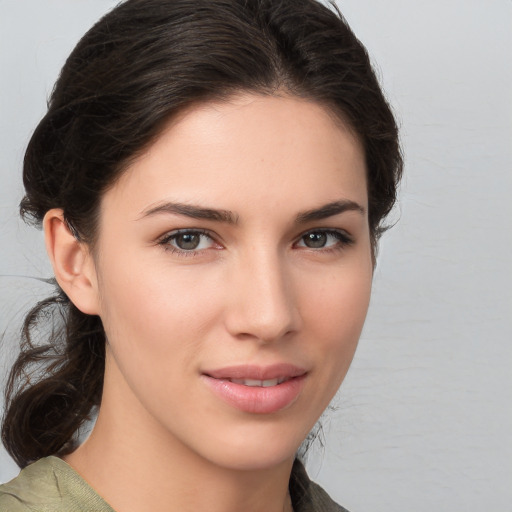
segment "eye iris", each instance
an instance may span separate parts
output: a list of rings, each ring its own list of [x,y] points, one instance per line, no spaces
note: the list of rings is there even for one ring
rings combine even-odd
[[[312,248],[321,248],[325,246],[327,241],[327,233],[317,232],[315,233],[310,233],[304,236],[304,242],[307,247]]]
[[[193,250],[197,248],[200,242],[200,235],[192,233],[185,233],[177,236],[175,240],[176,244],[180,249],[185,250]]]

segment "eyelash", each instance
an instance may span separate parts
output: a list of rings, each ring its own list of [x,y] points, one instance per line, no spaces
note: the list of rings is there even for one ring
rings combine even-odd
[[[324,253],[339,251],[341,251],[354,244],[355,240],[347,233],[341,230],[325,229],[315,229],[306,232],[300,236],[295,244],[299,242],[303,241],[306,236],[314,234],[320,234],[329,236],[334,238],[337,242],[329,246],[315,249],[305,246],[300,246],[306,249],[314,251],[321,251]]]
[[[158,245],[161,245],[165,250],[183,257],[191,257],[196,256],[205,249],[195,250],[185,250],[175,247],[170,244],[171,241],[176,240],[180,236],[189,234],[192,235],[197,235],[206,237],[213,241],[214,239],[209,231],[198,229],[181,229],[167,234],[162,238],[158,241]]]
[[[307,235],[316,234],[323,234],[335,238],[338,242],[327,247],[313,248],[303,245],[301,248],[315,252],[330,253],[330,252],[341,251],[354,244],[355,240],[345,231],[321,228],[310,230],[300,235],[294,245],[304,240]],[[208,238],[215,244],[214,238],[209,231],[200,229],[181,229],[167,234],[158,241],[158,245],[162,246],[165,250],[182,257],[193,257],[198,255],[207,249],[194,250],[196,249],[186,250],[172,246],[170,242],[177,239],[180,236],[189,234],[203,236]]]

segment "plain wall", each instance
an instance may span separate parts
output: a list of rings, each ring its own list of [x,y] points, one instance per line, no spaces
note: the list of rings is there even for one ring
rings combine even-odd
[[[355,360],[336,402],[338,409],[325,418],[326,448],[311,455],[310,475],[325,486],[334,498],[353,512],[411,510],[416,511],[512,511],[512,273],[510,269],[512,242],[512,1],[506,0],[432,0],[428,3],[398,0],[341,0],[337,3],[376,63],[386,92],[400,120],[407,167],[395,226],[382,240],[370,311]],[[0,360],[0,378],[4,378],[15,351],[15,333],[28,306],[51,291],[33,277],[50,277],[51,269],[45,257],[41,232],[25,227],[17,217],[17,206],[22,195],[21,165],[24,148],[36,123],[45,111],[45,102],[64,59],[85,30],[117,1],[109,0],[0,0],[0,332],[6,332]],[[3,450],[0,454],[0,483],[14,477],[18,470]]]

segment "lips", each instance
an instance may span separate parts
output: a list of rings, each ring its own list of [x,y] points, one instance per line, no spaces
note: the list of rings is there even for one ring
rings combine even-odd
[[[235,384],[239,384],[251,387],[272,387],[287,381],[290,378],[286,377],[281,377],[279,378],[262,380],[250,379],[227,379]]]
[[[202,373],[216,379],[235,380],[241,380],[245,379],[252,380],[259,380],[261,381],[275,379],[287,379],[300,376],[306,373],[304,369],[294,365],[285,363],[281,363],[268,366],[244,365],[233,366],[217,369],[207,370]]]
[[[272,414],[288,407],[293,404],[300,394],[307,375],[306,370],[290,364],[279,364],[265,367],[243,365],[205,371],[201,376],[204,382],[215,395],[229,405],[243,412],[258,414]]]

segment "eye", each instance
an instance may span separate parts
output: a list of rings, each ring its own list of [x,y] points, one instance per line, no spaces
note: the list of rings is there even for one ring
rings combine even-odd
[[[215,242],[207,232],[199,230],[177,230],[165,236],[159,243],[159,244],[164,246],[166,249],[174,252],[191,253],[211,248],[211,247],[215,246]]]
[[[304,247],[310,249],[327,249],[342,248],[353,243],[353,239],[347,234],[341,231],[335,230],[327,230],[317,230],[308,232],[301,236],[296,245],[299,247]]]

